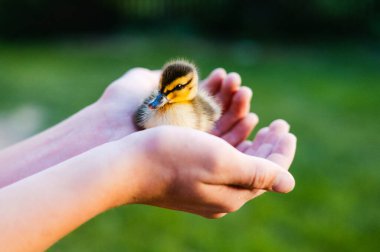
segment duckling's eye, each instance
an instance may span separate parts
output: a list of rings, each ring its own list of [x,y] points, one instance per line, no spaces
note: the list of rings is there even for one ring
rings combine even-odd
[[[189,80],[184,84],[179,84],[173,89],[176,90],[180,90],[184,88],[186,86],[190,84],[190,83],[193,79],[192,78]]]
[[[180,90],[183,89],[186,85],[187,84],[181,84],[177,85],[174,89],[176,90]]]

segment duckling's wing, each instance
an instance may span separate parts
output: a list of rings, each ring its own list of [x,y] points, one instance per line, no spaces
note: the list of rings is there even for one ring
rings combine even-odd
[[[199,117],[199,125],[202,125],[203,130],[209,131],[213,127],[215,122],[220,118],[221,114],[221,107],[217,101],[216,102],[215,98],[208,94],[206,91],[200,90],[198,94],[194,100],[193,99],[195,114],[196,112],[198,119]]]
[[[151,109],[149,109],[148,105],[151,100],[156,96],[157,91],[154,91],[150,96],[145,99],[143,103],[138,109],[136,112],[134,117],[136,125],[141,128],[143,129],[146,128],[145,125],[146,123],[152,115],[152,113]]]

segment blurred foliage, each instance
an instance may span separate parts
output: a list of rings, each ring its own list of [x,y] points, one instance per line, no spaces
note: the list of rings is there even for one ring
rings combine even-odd
[[[367,38],[380,37],[380,1],[374,0],[314,0],[308,1],[296,0],[292,1],[280,0],[255,1],[243,0],[184,0],[180,1],[172,0],[94,0],[90,2],[82,0],[51,1],[47,0],[0,0],[0,37],[11,39],[30,37],[53,36],[64,36],[77,33],[99,33],[137,29],[152,30],[173,30],[199,33],[216,36],[247,38],[277,38],[281,37],[292,38],[342,37],[362,37]]]
[[[54,246],[50,251],[219,251],[377,251],[380,246],[380,202],[377,198],[380,192],[379,147],[380,137],[378,133],[380,98],[380,48],[374,44],[359,44],[346,41],[332,44],[270,44],[247,39],[234,41],[208,40],[180,35],[163,34],[159,36],[121,36],[76,41],[62,40],[52,43],[0,43],[0,110],[9,110],[25,103],[38,105],[45,108],[47,115],[46,127],[53,125],[97,99],[109,83],[134,65],[157,69],[169,58],[181,56],[193,59],[199,66],[203,78],[214,68],[222,66],[228,70],[241,73],[244,84],[252,87],[254,93],[252,108],[261,118],[259,127],[263,127],[276,118],[284,118],[290,122],[293,132],[298,136],[298,150],[292,170],[297,182],[295,191],[287,195],[267,194],[249,203],[239,211],[220,220],[207,220],[193,215],[144,206],[130,206],[109,211],[87,223]]]

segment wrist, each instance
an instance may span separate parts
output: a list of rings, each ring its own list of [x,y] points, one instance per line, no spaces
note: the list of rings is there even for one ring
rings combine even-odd
[[[112,146],[113,155],[108,157],[109,163],[109,168],[107,168],[107,174],[111,175],[110,181],[112,181],[113,192],[115,192],[111,207],[109,208],[114,208],[123,205],[138,203],[139,195],[142,187],[143,187],[142,183],[145,179],[141,179],[144,175],[143,171],[145,167],[143,166],[141,152],[138,141],[133,135],[132,135],[120,140],[104,145],[107,146]]]
[[[130,118],[129,113],[125,113],[119,104],[115,104],[111,102],[102,100],[101,99],[83,109],[62,123],[62,130],[72,132],[69,136],[74,143],[79,139],[85,150],[87,150],[102,144],[120,139],[136,130],[136,128],[130,126],[131,124],[132,118]]]
[[[99,133],[100,133],[100,138],[105,142],[109,142],[113,141],[118,140],[138,130],[134,125],[134,120],[133,116],[135,112],[135,108],[132,106],[121,105],[119,101],[115,101],[104,99],[100,99],[88,107],[88,113],[91,118],[95,118],[95,124]]]
[[[87,149],[89,149],[105,143],[111,143],[104,146],[112,146],[112,159],[108,158],[112,170],[109,170],[113,177],[111,179],[116,187],[114,189],[117,195],[111,208],[129,204],[138,203],[140,198],[140,192],[146,187],[145,182],[147,174],[143,172],[147,165],[146,159],[143,155],[146,151],[144,147],[144,137],[139,134],[132,134],[138,130],[134,127],[133,118],[134,111],[127,111],[133,107],[120,106],[120,102],[115,102],[103,99],[99,100],[79,112],[74,124],[80,125],[87,128],[85,132],[79,133],[87,144]]]
[[[99,106],[95,103],[86,107],[64,121],[45,132],[42,135],[58,148],[60,149],[62,155],[67,159],[80,154],[102,144],[108,142],[109,136],[102,118],[100,115]]]
[[[78,137],[90,148],[112,141],[113,136],[114,132],[110,127],[107,117],[106,109],[104,105],[97,101],[83,109],[73,116],[72,120],[68,126],[69,127],[73,127],[77,129]]]

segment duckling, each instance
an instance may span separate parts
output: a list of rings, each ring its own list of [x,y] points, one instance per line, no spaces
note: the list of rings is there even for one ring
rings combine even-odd
[[[145,129],[161,125],[172,125],[188,127],[208,132],[213,128],[215,123],[221,117],[221,107],[213,97],[204,90],[199,90],[198,85],[199,77],[195,65],[185,60],[175,60],[164,65],[160,79],[158,89],[151,94],[138,109],[135,118],[136,124],[140,127]]]

